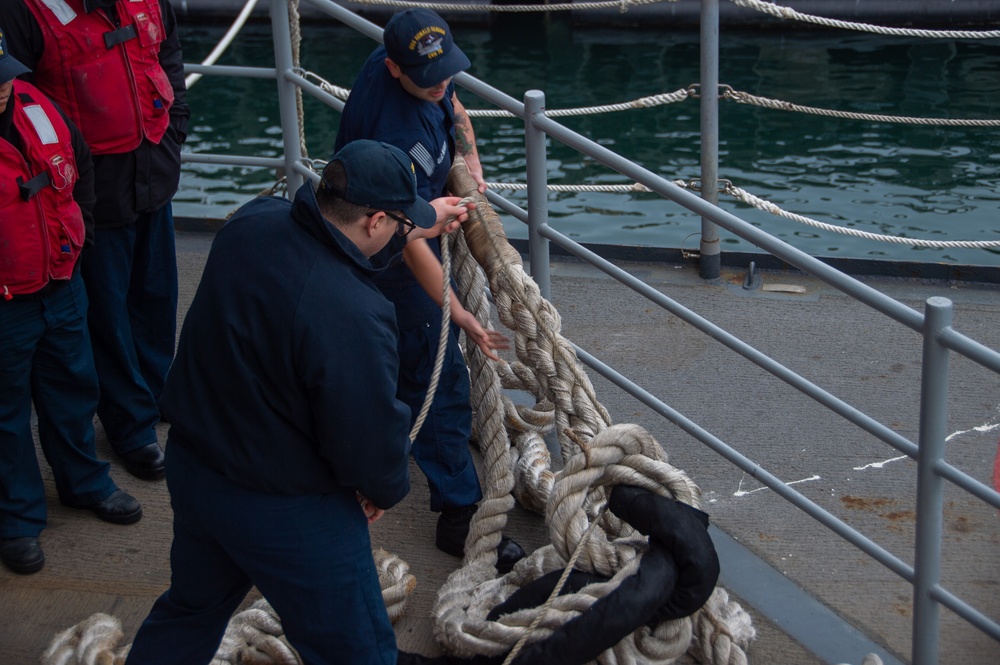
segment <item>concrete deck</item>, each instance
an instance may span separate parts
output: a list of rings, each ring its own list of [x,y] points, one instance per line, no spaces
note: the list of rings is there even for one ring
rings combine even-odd
[[[904,560],[912,563],[915,464],[659,308],[585,264],[554,259],[552,302],[561,313],[564,335],[784,480]],[[723,562],[723,583],[753,615],[758,637],[748,653],[757,665],[859,664],[872,643],[891,659],[910,660],[911,591],[908,584],[841,541],[705,446],[605,380],[592,373],[598,395],[617,423],[635,422],[647,428],[701,488]],[[707,284],[688,266],[635,263],[622,266],[663,293],[698,312],[914,441],[917,437],[920,337],[811,278],[795,274],[763,274],[767,291],[743,291],[741,274],[728,271],[720,282]],[[113,461],[115,479],[144,503],[145,517],[137,524],[124,527],[103,523],[88,513],[59,506],[47,467],[42,463],[49,487],[49,527],[41,536],[48,563],[37,575],[18,576],[0,567],[0,663],[11,665],[35,664],[55,634],[100,611],[121,619],[127,644],[154,600],[168,585],[171,515],[165,483],[135,480]],[[405,559],[419,583],[396,630],[402,650],[436,654],[428,614],[438,588],[459,562],[433,548],[434,513],[430,513],[422,475],[414,468],[412,494],[373,527],[373,541]],[[945,585],[994,619],[1000,617],[1000,524],[995,510],[949,490],[945,510]],[[1000,432],[1000,380],[969,361],[953,360],[948,461],[990,485]],[[955,328],[994,348],[1000,348],[1000,289],[972,284],[920,283],[912,280],[876,279],[869,283],[919,310],[930,295],[944,295],[956,303]],[[940,662],[985,665],[1000,663],[1000,645],[943,610]],[[182,319],[197,285],[211,238],[209,234],[178,234]],[[548,541],[540,517],[517,508],[506,531],[530,550]],[[844,631],[825,641],[822,626],[832,619]],[[98,454],[109,458],[108,442],[98,429]],[[811,597],[820,600],[829,610],[800,605]],[[781,285],[803,287],[799,294]]]

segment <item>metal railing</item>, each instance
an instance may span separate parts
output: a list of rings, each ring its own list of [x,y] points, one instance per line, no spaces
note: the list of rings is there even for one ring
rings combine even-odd
[[[526,92],[522,103],[466,73],[455,76],[456,83],[484,100],[523,119],[525,128],[527,211],[490,190],[486,194],[493,205],[528,225],[529,270],[545,298],[550,298],[549,242],[590,264],[905,455],[917,461],[915,557],[911,566],[789,485],[584,350],[577,348],[581,361],[764,485],[913,586],[912,659],[918,665],[937,664],[941,605],[1000,643],[1000,624],[941,586],[943,488],[946,481],[999,510],[1000,493],[944,461],[950,354],[959,354],[1000,375],[1000,353],[952,329],[952,303],[943,297],[928,298],[923,314],[839,271],[714,205],[712,183],[718,174],[712,145],[717,145],[717,96],[702,95],[705,140],[703,182],[709,195],[702,199],[545,116],[545,94],[535,90]],[[923,336],[919,440],[915,443],[550,227],[547,222],[546,140],[558,140],[703,218],[703,260],[708,256],[709,267],[702,266],[701,277],[719,276],[716,225],[781,259]],[[187,65],[185,71],[202,74],[275,79],[285,146],[282,159],[184,153],[185,162],[283,168],[289,192],[293,192],[308,178],[318,181],[318,176],[301,153],[296,105],[296,88],[341,111],[344,103],[307,80],[293,66],[290,24],[286,0],[269,0],[275,56],[275,68]],[[717,80],[718,0],[704,0],[702,72],[706,81]],[[328,0],[302,0],[376,41],[381,41],[381,28]],[[705,239],[716,247],[705,253]]]

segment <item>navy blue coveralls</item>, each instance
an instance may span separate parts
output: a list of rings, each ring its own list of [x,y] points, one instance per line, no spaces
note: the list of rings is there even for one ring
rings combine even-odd
[[[336,141],[336,151],[353,140],[370,139],[383,141],[398,147],[410,156],[415,165],[419,194],[427,200],[443,196],[454,153],[453,84],[449,86],[440,105],[420,100],[407,93],[384,66],[385,48],[380,46],[369,57],[357,79],[343,111]],[[440,511],[443,506],[460,507],[471,505],[482,499],[482,492],[469,448],[472,415],[469,376],[458,342],[459,328],[452,323],[440,381],[429,413],[413,445],[413,457],[427,478],[431,497],[431,510]],[[399,352],[401,367],[398,396],[410,406],[414,420],[420,412],[429,384],[437,351],[442,310],[420,285],[408,267],[401,263],[384,271],[374,281],[386,297],[394,303],[399,330]],[[382,260],[400,251],[403,245],[395,238],[375,259]],[[438,239],[427,241],[436,254],[440,255]]]
[[[408,430],[409,408],[394,397],[398,370],[394,310],[370,281],[371,265],[356,246],[320,215],[311,183],[299,188],[294,201],[270,197],[256,199],[239,210],[215,237],[197,293],[187,314],[160,405],[171,425],[166,452],[166,475],[174,516],[170,588],[158,599],[139,630],[128,657],[128,665],[186,665],[211,661],[231,616],[254,584],[278,613],[289,642],[309,665],[396,665],[397,649],[372,556],[367,521],[355,492],[388,510],[409,492]]]

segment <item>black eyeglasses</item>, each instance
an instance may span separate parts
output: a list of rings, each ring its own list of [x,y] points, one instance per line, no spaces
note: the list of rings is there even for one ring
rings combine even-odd
[[[396,235],[405,237],[417,227],[413,222],[403,217],[401,217],[385,209],[384,211],[386,215],[398,222],[398,225],[396,231]],[[367,214],[369,217],[377,213],[375,211]]]
[[[416,228],[416,225],[411,221],[403,217],[398,216],[390,211],[383,211],[389,216],[399,223],[396,234],[400,236],[405,237]]]

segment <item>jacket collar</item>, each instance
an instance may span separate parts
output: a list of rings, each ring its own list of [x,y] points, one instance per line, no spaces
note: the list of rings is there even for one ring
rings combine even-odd
[[[299,188],[295,195],[292,210],[292,218],[309,233],[323,243],[329,245],[349,263],[370,274],[377,272],[357,246],[332,223],[325,219],[320,212],[313,183],[309,181]]]

